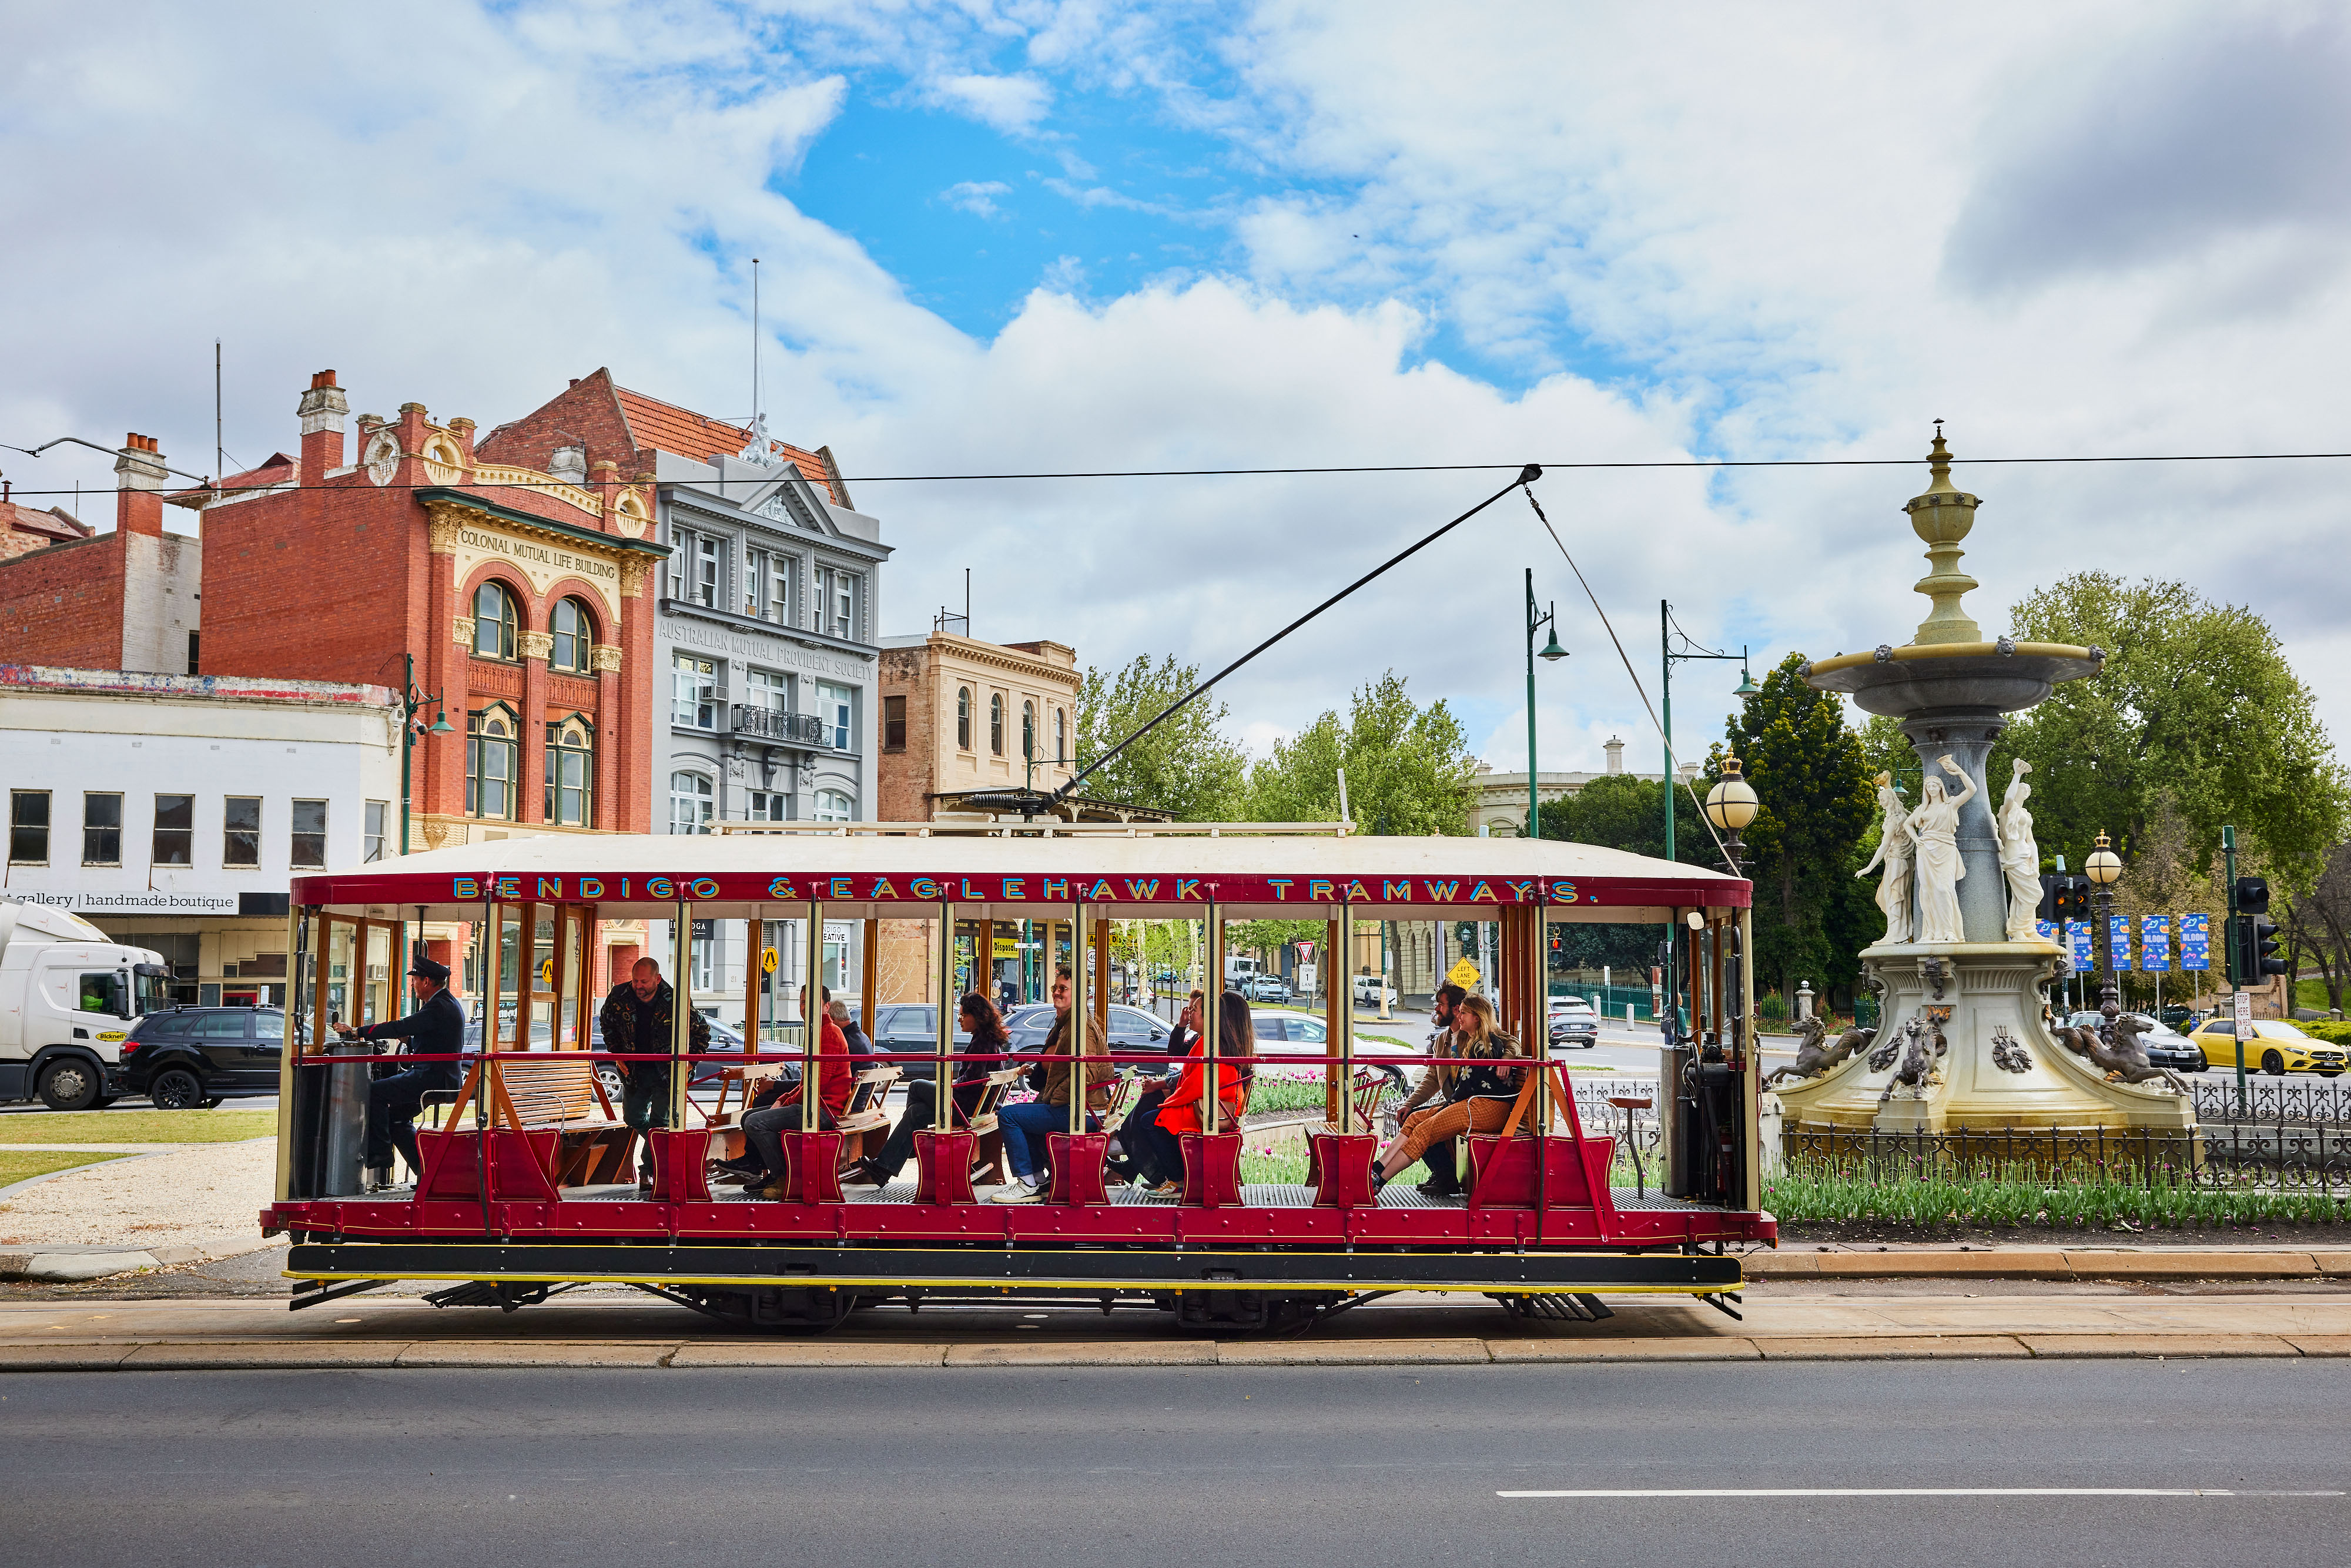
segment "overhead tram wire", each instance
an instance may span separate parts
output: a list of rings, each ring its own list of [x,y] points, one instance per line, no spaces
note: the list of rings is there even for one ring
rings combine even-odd
[[[1035,796],[1038,810],[1046,810],[1067,800],[1083,779],[1102,768],[1136,741],[1280,641],[1508,495],[1511,489],[1523,487],[1542,475],[1540,465],[1523,465],[1511,483],[1427,534],[1305,612],[1180,697],[1049,795]]]
[[[1599,600],[1529,486],[1525,488],[1526,498],[1543,528],[1583,588],[1613,643],[1665,749],[1669,773],[1666,785],[1670,789],[1680,771],[1679,760],[1638,675]],[[1678,780],[1697,809],[1700,822],[1704,824],[1726,866],[1733,863],[1722,839],[1706,811],[1691,780],[1684,777]],[[1686,642],[1694,642],[1683,632]]]
[[[1499,472],[1520,465],[1502,463],[1383,465],[842,476],[841,484],[976,482],[1244,476],[1279,476]],[[1534,465],[1546,470],[1684,470],[1917,466],[1927,464],[1925,457],[1895,458],[1599,460],[1551,462]],[[2340,460],[2351,457],[2351,451],[2281,453],[2166,454],[1952,458],[1953,465],[2036,465]],[[475,482],[464,487],[474,490],[545,491],[549,484],[527,481]],[[320,485],[279,485],[218,487],[223,496],[253,492],[290,492]],[[703,481],[705,485],[753,486],[773,483],[773,475],[757,479]],[[70,488],[28,489],[19,486],[14,493],[29,497],[75,494]],[[372,488],[392,490],[452,487],[434,481],[424,485],[385,485]],[[33,450],[0,442],[0,449],[38,456],[52,442]],[[216,483],[172,469],[201,488]],[[65,437],[110,455],[119,449]]]

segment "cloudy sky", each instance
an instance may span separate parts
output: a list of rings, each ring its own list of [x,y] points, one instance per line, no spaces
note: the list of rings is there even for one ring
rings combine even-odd
[[[750,411],[750,258],[763,263],[765,404],[778,434],[833,449],[852,476],[1016,470],[1915,456],[1940,416],[1963,458],[2344,450],[2351,204],[2351,23],[2335,5],[2074,4],[1965,6],[1265,4],[841,3],[69,5],[0,1],[0,183],[12,220],[0,260],[0,444],[152,433],[178,468],[213,469],[213,342],[222,339],[231,467],[295,445],[294,402],[312,370],[335,366],[357,409],[507,420],[601,364],[626,385],[726,417]],[[1503,480],[1457,474],[855,485],[899,551],[883,584],[885,631],[919,632],[974,569],[978,635],[1065,640],[1098,664],[1163,652],[1218,663]],[[1818,656],[1907,637],[1924,564],[1898,506],[1925,482],[1915,468],[1556,471],[1539,490],[1654,692],[1658,600],[1698,639]],[[2179,577],[2269,616],[2335,730],[2351,722],[2345,623],[2347,463],[1977,466],[1960,479],[1986,500],[1967,562],[1988,633],[2022,591],[2085,567]],[[1511,498],[1235,678],[1227,699],[1259,747],[1389,666],[1456,704],[1498,768],[1524,767],[1521,571],[1531,566],[1574,657],[1540,675],[1544,765],[1596,767],[1611,732],[1652,768],[1656,746],[1598,619],[1523,504]],[[1677,691],[1686,752],[1718,728],[1737,669],[1691,665]],[[17,490],[111,486],[102,457],[0,455]]]

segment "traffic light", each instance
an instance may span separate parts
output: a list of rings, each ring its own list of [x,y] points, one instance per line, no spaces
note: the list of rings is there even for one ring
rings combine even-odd
[[[2237,983],[2249,988],[2262,984],[2266,977],[2285,974],[2289,968],[2286,960],[2277,956],[2276,925],[2252,914],[2241,915],[2236,924]],[[2266,887],[2262,890],[2262,900],[2266,903]]]
[[[2270,902],[2270,891],[2265,879],[2258,876],[2244,876],[2237,879],[2235,906],[2239,915],[2254,915],[2266,914]]]
[[[2060,873],[2044,873],[2040,876],[2041,894],[2035,911],[2035,918],[2040,921],[2053,923],[2064,919],[2061,906],[2067,878]]]
[[[2053,918],[2061,922],[2087,920],[2091,914],[2091,885],[2085,875],[2057,875],[2044,878],[2044,885],[2052,885]]]

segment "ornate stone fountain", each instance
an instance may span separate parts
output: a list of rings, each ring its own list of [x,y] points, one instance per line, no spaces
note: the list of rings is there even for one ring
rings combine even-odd
[[[1957,567],[1980,500],[1950,484],[1949,454],[1938,426],[1930,455],[1932,483],[1905,507],[1934,569],[1914,586],[1933,606],[1909,643],[1813,663],[1803,674],[1813,687],[1848,695],[1865,712],[1896,717],[1921,759],[1923,784],[1915,803],[1885,774],[1877,779],[1884,841],[1863,875],[1877,875],[1887,932],[1860,956],[1883,998],[1879,1031],[1839,1061],[1834,1051],[1808,1052],[1803,1067],[1829,1059],[1834,1064],[1776,1088],[1790,1124],[1910,1132],[2078,1127],[2192,1128],[2189,1100],[2168,1083],[2126,1084],[2053,1035],[2044,1019],[2043,988],[2058,970],[2060,948],[2035,933],[2039,855],[2032,839],[2026,767],[2020,762],[1995,805],[1983,771],[2009,715],[2043,702],[2058,683],[2096,675],[2105,655],[2095,648],[1985,638],[1960,601],[1978,584]]]

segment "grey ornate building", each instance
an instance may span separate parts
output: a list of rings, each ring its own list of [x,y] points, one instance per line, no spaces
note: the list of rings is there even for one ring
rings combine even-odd
[[[879,570],[890,554],[876,518],[854,510],[831,462],[756,434],[740,454],[697,462],[661,452],[654,473],[661,538],[671,547],[655,619],[656,699],[664,713],[652,768],[656,831],[706,833],[719,821],[857,821],[875,816],[878,696]],[[718,925],[694,945],[696,1001],[731,1025],[741,1020],[747,955],[729,951],[729,936]],[[828,984],[844,985],[858,967],[851,926],[828,942]],[[782,976],[802,974],[795,928],[780,925],[772,936]]]

